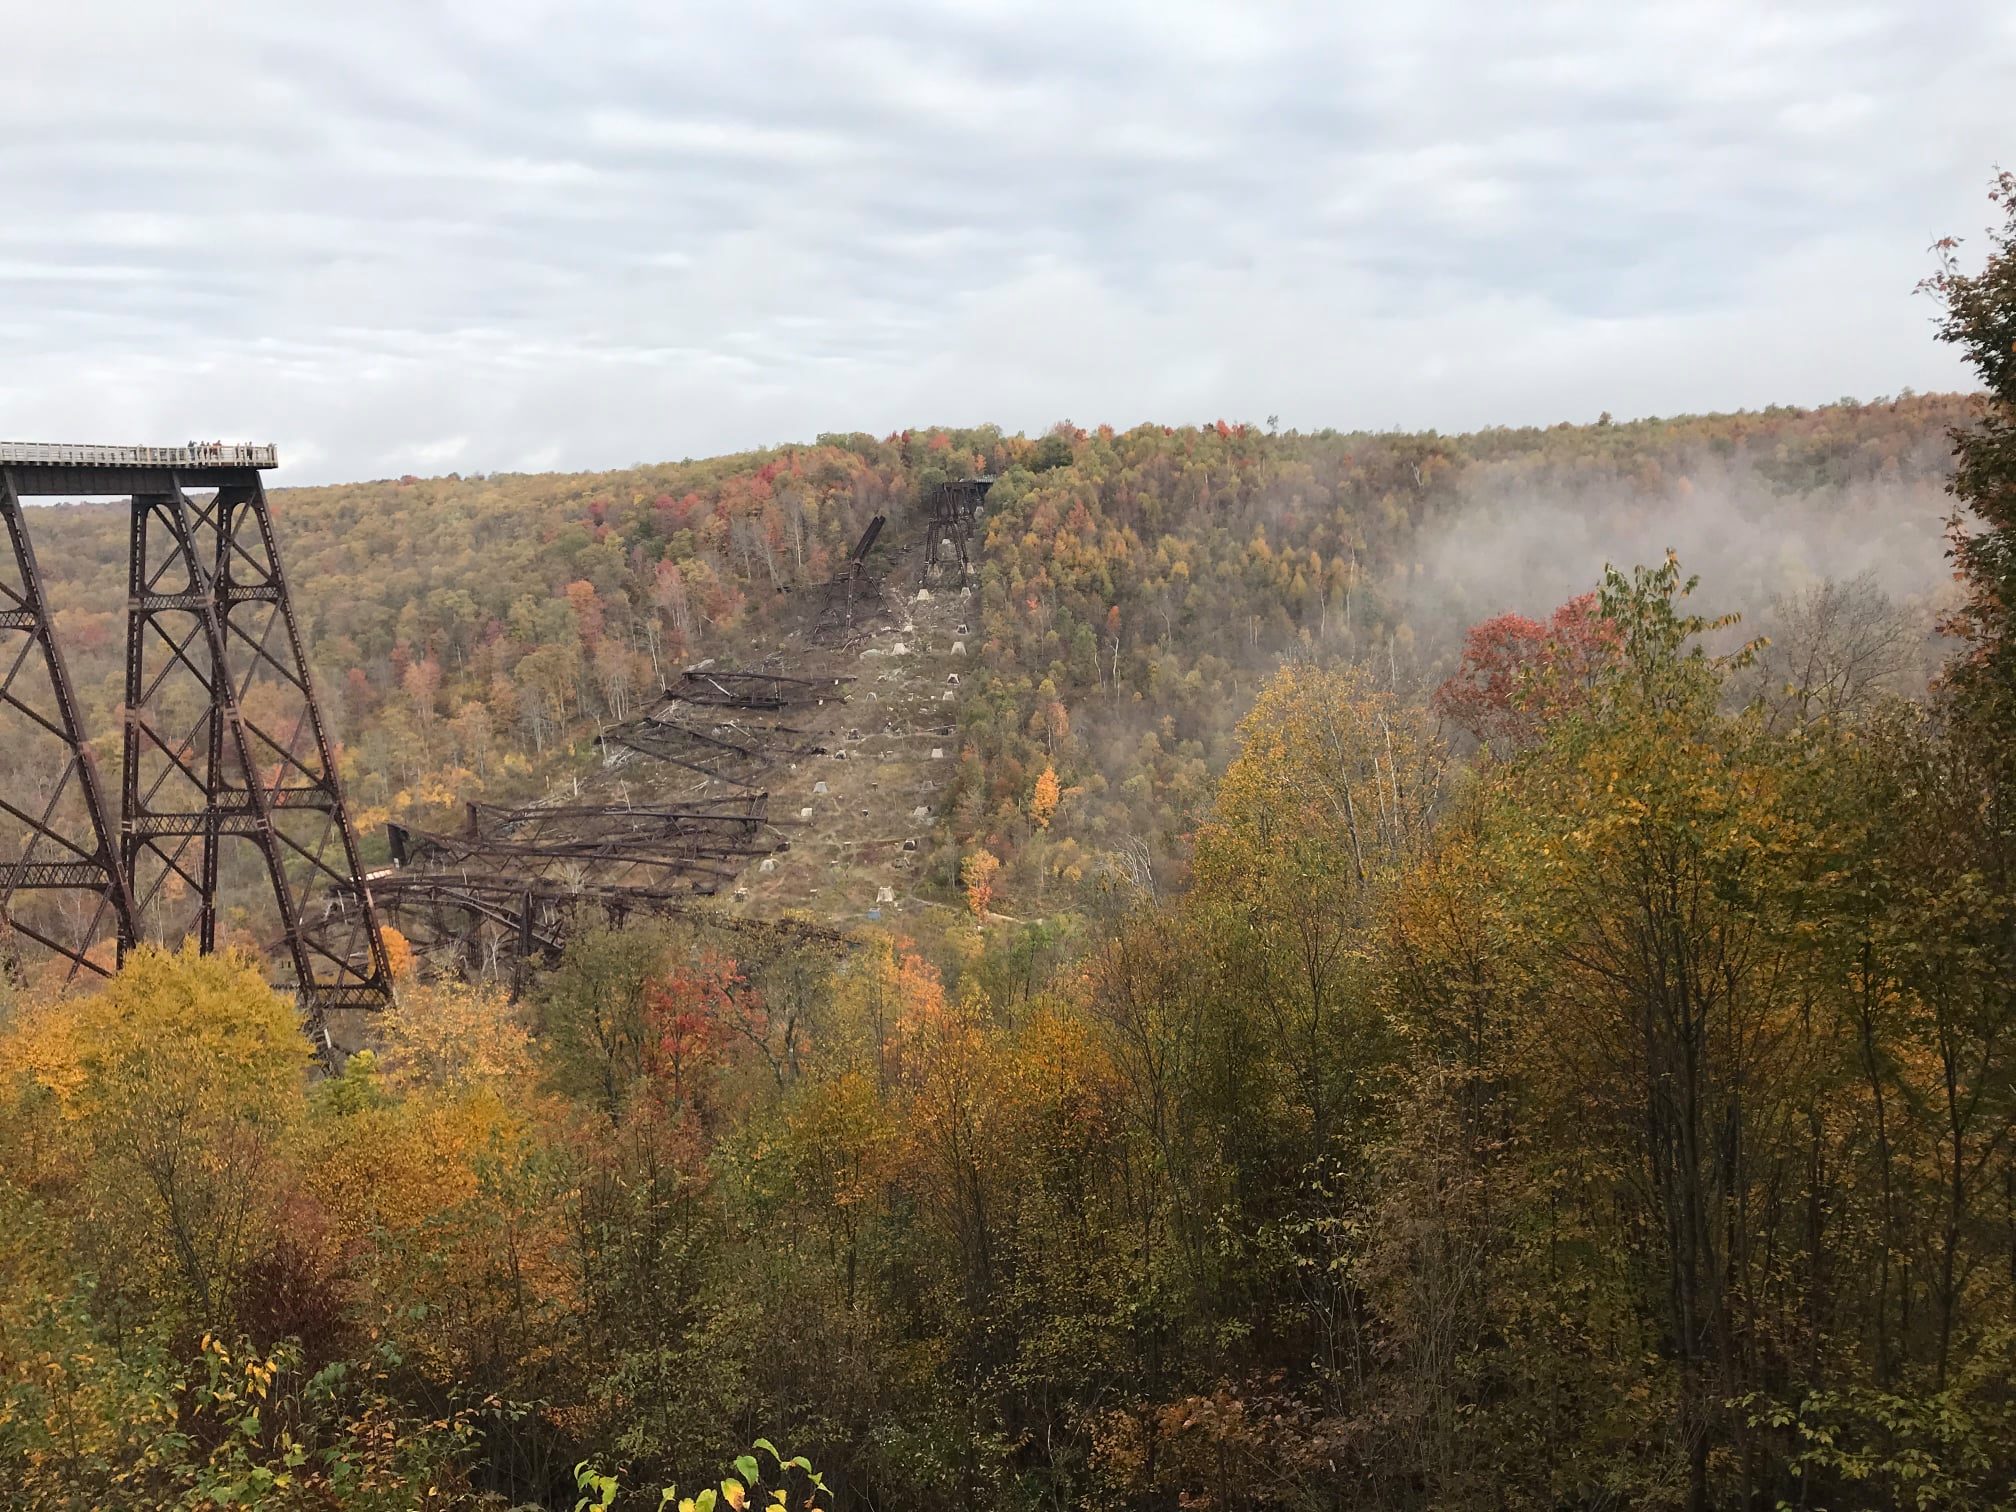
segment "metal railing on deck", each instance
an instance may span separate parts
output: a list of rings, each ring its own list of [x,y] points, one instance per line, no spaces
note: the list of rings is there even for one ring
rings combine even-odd
[[[75,467],[170,468],[239,467],[269,469],[277,467],[277,449],[274,445],[200,443],[171,447],[81,445],[0,441],[0,465],[45,465]]]

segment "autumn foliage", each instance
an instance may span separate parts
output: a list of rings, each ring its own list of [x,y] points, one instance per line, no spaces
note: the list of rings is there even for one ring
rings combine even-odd
[[[412,976],[415,965],[415,958],[410,943],[400,931],[390,925],[381,927],[379,932],[384,945],[388,968],[394,981],[404,981]]]
[[[1046,765],[1038,775],[1032,791],[1030,803],[1030,815],[1032,823],[1040,830],[1047,829],[1060,801],[1061,790],[1054,766]]]
[[[1616,630],[1602,618],[1594,592],[1565,602],[1543,623],[1509,612],[1472,626],[1464,637],[1458,671],[1438,687],[1431,702],[1435,711],[1481,742],[1512,745],[1528,744],[1550,720],[1585,697],[1592,679],[1616,658]]]
[[[999,858],[982,848],[963,858],[960,864],[960,879],[968,909],[976,919],[984,921],[991,909],[994,889],[994,879],[1000,868]]]

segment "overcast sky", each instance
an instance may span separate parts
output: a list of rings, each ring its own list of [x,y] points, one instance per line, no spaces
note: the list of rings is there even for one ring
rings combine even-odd
[[[1990,167],[2016,161],[2016,5],[2005,1],[1410,0],[1404,4],[1206,4],[1190,0],[670,5],[501,0],[303,5],[82,0],[10,7],[0,59],[0,436],[52,440],[277,439],[290,482],[425,472],[624,465],[851,430],[993,420],[1007,427],[1279,417],[1284,426],[1445,428],[1801,403],[1962,383],[1913,290],[1936,234],[1982,232]]]

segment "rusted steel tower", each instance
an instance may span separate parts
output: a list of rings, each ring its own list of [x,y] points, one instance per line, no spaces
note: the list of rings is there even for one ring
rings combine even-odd
[[[0,789],[0,944],[10,969],[19,972],[18,943],[23,938],[45,947],[66,963],[66,981],[83,971],[108,974],[115,951],[135,938],[135,912],[105,796],[56,638],[12,468],[0,466],[0,511],[12,553],[0,561],[0,713],[23,736],[20,757]]]
[[[971,572],[971,534],[981,514],[985,497],[995,478],[983,475],[945,481],[932,489],[924,498],[927,535],[923,578],[926,584],[957,587],[966,585]]]
[[[867,561],[886,523],[886,516],[878,514],[871,519],[850,555],[825,586],[824,600],[814,634],[828,641],[843,637],[854,628],[857,616],[857,600],[870,600],[877,610],[881,607],[880,585],[868,570]]]
[[[272,448],[212,445],[175,448],[50,447],[0,444],[9,502],[27,495],[124,495],[131,499],[123,742],[115,894],[128,899],[120,953],[141,938],[194,938],[204,952],[219,945],[220,899],[233,882],[271,893],[272,958],[284,964],[305,1015],[318,1035],[326,1009],[381,1007],[390,997],[389,971],[291,601],[260,476],[277,462]],[[61,667],[47,632],[50,667]]]

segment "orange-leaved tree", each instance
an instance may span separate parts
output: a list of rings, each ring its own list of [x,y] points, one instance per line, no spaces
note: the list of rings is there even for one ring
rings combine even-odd
[[[1047,764],[1036,779],[1032,792],[1030,804],[1030,819],[1039,830],[1047,829],[1060,801],[1061,789],[1054,765]]]
[[[960,879],[965,892],[968,908],[975,918],[984,921],[991,910],[994,887],[994,878],[1000,867],[999,858],[984,848],[967,855],[960,863]]]

